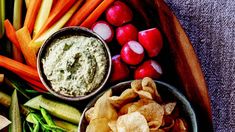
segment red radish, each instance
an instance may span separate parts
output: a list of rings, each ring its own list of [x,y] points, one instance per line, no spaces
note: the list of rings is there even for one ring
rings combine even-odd
[[[131,24],[128,24],[117,28],[116,31],[116,38],[118,42],[121,46],[125,44],[129,41],[133,40],[137,40],[138,34],[138,30],[135,26]]]
[[[129,70],[127,66],[121,61],[120,55],[115,55],[117,56],[112,57],[112,65],[111,80],[112,82],[116,81],[120,81],[126,79],[129,75]]]
[[[106,14],[106,20],[111,24],[115,26],[119,26],[123,25],[123,24],[131,21],[133,17],[133,14],[130,8],[124,3],[120,1],[116,1],[111,7],[107,9]]]
[[[108,42],[112,41],[114,34],[113,28],[106,22],[104,21],[99,21],[94,24],[93,25],[91,29],[99,35],[107,42]]]
[[[141,79],[145,77],[150,77],[154,79],[158,79],[163,72],[162,71],[161,67],[156,61],[152,60],[149,60],[145,62],[135,70],[134,77],[136,79]]]
[[[144,56],[144,50],[140,43],[139,43],[136,41],[129,41],[129,42],[125,44],[122,48],[121,53],[121,57],[124,62],[131,65],[136,65],[138,64],[143,60]]]
[[[141,31],[138,33],[138,40],[145,49],[150,57],[154,57],[158,55],[161,49],[162,49],[163,43],[162,37],[160,31],[156,28],[152,28],[147,30]]]

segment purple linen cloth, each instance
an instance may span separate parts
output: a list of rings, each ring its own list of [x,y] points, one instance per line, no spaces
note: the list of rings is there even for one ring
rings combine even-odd
[[[213,125],[214,131],[219,132],[230,132],[235,131],[235,0],[165,0],[170,7],[172,9],[187,33],[192,43],[200,61],[208,85],[211,102],[213,118]]]

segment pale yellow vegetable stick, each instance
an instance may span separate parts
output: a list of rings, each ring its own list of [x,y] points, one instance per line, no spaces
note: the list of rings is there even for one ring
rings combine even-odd
[[[26,8],[28,8],[30,1],[31,0],[25,0]]]
[[[13,19],[13,25],[15,29],[16,30],[20,29],[22,26],[22,0],[15,0],[14,3]]]
[[[64,16],[51,27],[43,34],[38,38],[31,43],[30,42],[30,46],[34,48],[36,52],[37,51],[38,51],[41,46],[47,38],[48,38],[54,33],[63,27],[66,23],[71,17],[73,14],[81,4],[82,4],[83,0],[79,0]]]
[[[36,33],[37,34],[43,25],[46,21],[50,13],[51,8],[53,3],[53,0],[42,0],[42,3],[38,14],[36,20],[34,27],[33,35],[34,37]]]

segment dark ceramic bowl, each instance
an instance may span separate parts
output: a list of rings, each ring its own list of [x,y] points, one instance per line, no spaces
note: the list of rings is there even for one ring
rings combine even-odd
[[[184,96],[174,87],[170,85],[160,81],[155,81],[159,92],[164,101],[166,100],[169,101],[177,101],[177,105],[179,106],[181,116],[185,118],[187,123],[188,123],[189,129],[190,132],[197,132],[198,130],[198,128],[195,114],[190,104]],[[85,118],[85,113],[89,108],[93,107],[96,102],[98,99],[100,97],[105,93],[103,92],[89,103],[86,107],[82,114],[81,119],[79,123],[79,132],[85,132],[87,127],[88,123]],[[118,84],[111,87],[113,95],[120,95],[125,89],[130,88],[131,81],[127,81]]]
[[[40,49],[38,54],[37,63],[37,67],[39,75],[40,78],[43,84],[48,90],[51,93],[57,97],[58,97],[65,100],[73,101],[77,101],[86,99],[94,95],[102,89],[106,83],[110,75],[111,69],[111,64],[112,64],[110,51],[105,41],[98,35],[92,31],[86,28],[78,27],[70,27],[68,28],[64,28],[58,31],[53,34],[48,38]],[[90,37],[94,37],[98,39],[103,43],[105,48],[106,54],[108,60],[108,64],[106,74],[100,86],[90,93],[86,95],[82,96],[70,97],[72,96],[66,96],[58,93],[53,90],[51,86],[50,81],[48,81],[44,73],[44,72],[41,60],[45,55],[45,52],[46,50],[55,39],[65,36],[69,36],[67,35],[80,35]]]

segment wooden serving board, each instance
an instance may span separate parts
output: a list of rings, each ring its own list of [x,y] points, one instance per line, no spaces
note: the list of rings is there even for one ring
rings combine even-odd
[[[137,23],[133,23],[140,29],[147,29],[142,25],[144,25],[148,28],[154,27],[158,27],[161,31],[163,35],[164,39],[164,45],[163,49],[160,54],[156,59],[161,65],[164,73],[160,80],[170,84],[178,88],[188,99],[191,103],[196,113],[199,127],[199,131],[212,131],[212,117],[210,103],[210,99],[208,94],[208,90],[200,64],[190,41],[186,34],[175,15],[163,0],[122,0],[134,9],[133,2],[138,1],[142,4],[139,6],[143,7],[143,12],[138,12],[136,9],[135,14],[137,16],[143,16],[134,18]],[[12,7],[9,7],[7,14],[11,16],[13,10]],[[116,52],[112,53],[113,55],[118,54],[120,50],[115,49]],[[84,106],[90,101],[88,100],[83,102]],[[8,5],[12,4],[11,1],[6,3]]]
[[[174,14],[164,1],[165,0],[143,0],[143,6],[147,15],[145,19],[149,20],[151,24],[148,26],[157,26],[161,30],[163,34],[165,39],[163,51],[160,55],[159,60],[162,65],[163,69],[167,69],[167,71],[162,79],[162,80],[167,82],[181,89],[191,103],[196,113],[199,127],[199,131],[212,131],[212,117],[210,103],[210,99],[208,94],[208,90],[201,67],[192,45],[188,37]],[[130,3],[130,5],[134,3]]]

